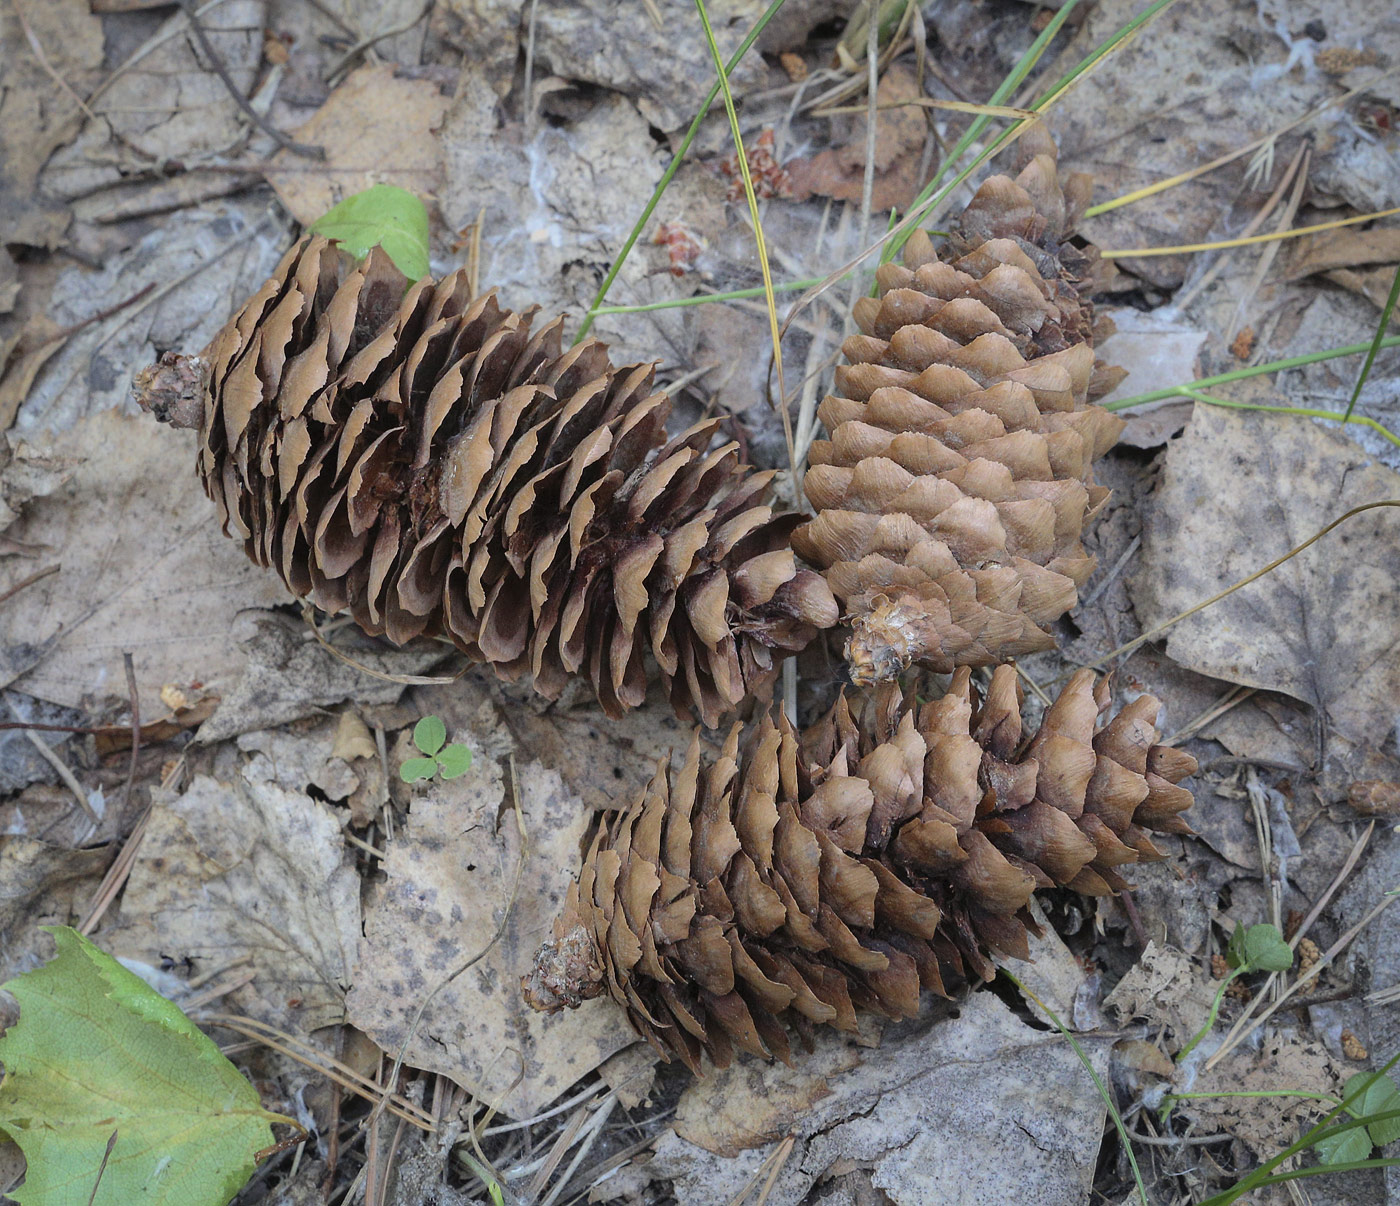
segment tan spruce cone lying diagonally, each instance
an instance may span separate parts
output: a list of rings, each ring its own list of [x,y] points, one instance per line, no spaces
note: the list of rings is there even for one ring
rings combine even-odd
[[[563,350],[560,319],[532,330],[534,313],[505,311],[491,294],[472,296],[465,272],[411,284],[379,248],[361,265],[322,237],[300,243],[200,357],[167,356],[137,380],[138,399],[158,417],[201,429],[200,473],[228,531],[236,532],[254,562],[274,567],[293,593],[332,613],[347,609],[361,627],[397,642],[439,633],[507,678],[529,671],[541,693],[554,698],[571,674],[587,675],[610,716],[641,702],[647,686],[646,654],[653,656],[678,708],[692,708],[709,725],[773,679],[781,659],[837,620],[837,605],[821,576],[797,565],[789,543],[798,515],[775,515],[763,500],[770,477],[741,463],[735,443],[714,447],[715,421],[667,438],[668,396],[653,390],[651,366],[615,367],[595,339]]]
[[[827,397],[818,412],[831,437],[812,446],[805,488],[817,517],[793,535],[798,554],[823,569],[854,630],[846,648],[852,679],[859,684],[891,678],[916,661],[944,673],[959,665],[988,665],[1055,644],[1046,626],[1071,608],[1094,563],[1080,544],[1080,533],[1109,494],[1093,481],[1092,462],[1114,444],[1123,422],[1090,402],[1122,377],[1095,364],[1092,308],[1085,297],[1097,267],[1096,256],[1064,241],[1088,194],[1086,177],[1058,178],[1053,139],[1037,125],[1020,142],[1025,165],[1015,179],[995,175],[982,185],[941,250],[921,231],[906,244],[903,264],[884,264],[877,275],[880,297],[861,300],[854,314],[861,332],[843,346],[849,365],[837,369],[838,396]]]
[[[862,714],[854,717],[844,701],[800,739],[785,718],[761,723],[741,753],[737,726],[717,759],[702,763],[697,739],[679,772],[663,765],[638,800],[596,837],[552,942],[543,946],[523,987],[532,1006],[552,1011],[607,992],[624,1007],[636,1028],[668,1060],[674,1054],[698,1074],[703,1053],[722,1068],[737,1050],[788,1059],[787,1024],[803,1032],[816,1022],[854,1030],[857,1009],[899,1018],[916,1014],[921,987],[945,994],[961,981],[992,978],[991,952],[1026,958],[1031,892],[1056,885],[1098,895],[1125,887],[1115,868],[1159,856],[1148,831],[1191,832],[1180,815],[1193,801],[1179,781],[1196,770],[1190,755],[1156,744],[1158,701],[1142,695],[1099,728],[1109,695],[1088,670],[1075,674],[1024,748],[1015,669],[1001,665],[980,702],[973,697],[968,669],[958,670],[945,697],[920,707],[886,683],[870,694]]]

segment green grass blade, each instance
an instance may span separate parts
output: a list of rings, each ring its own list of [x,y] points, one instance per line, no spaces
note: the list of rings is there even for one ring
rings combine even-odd
[[[1385,332],[1400,295],[1400,265],[1398,267],[1386,302],[1381,314],[1377,328],[1366,358],[1351,396],[1346,412],[1346,420],[1350,418],[1385,338]]]
[[[1375,343],[1360,343],[1284,359],[1200,379],[1168,388],[1147,392],[1104,404],[1105,409],[1116,412],[1151,402],[1175,398],[1189,397],[1189,391],[1204,389],[1273,372],[1282,371],[1345,356],[1367,353],[1374,345],[1378,350],[1400,346],[1400,336],[1388,336]]]
[[[715,66],[734,145],[752,225],[763,281],[764,296],[768,313],[778,387],[778,407],[789,455],[795,498],[802,497],[790,415],[788,411],[783,368],[782,347],[769,259],[754,186],[726,68],[718,48],[704,0],[694,0]]]
[[[1142,1206],[1150,1206],[1144,1181],[1139,1168],[1127,1129],[1113,1099],[1113,1095],[1093,1067],[1082,1047],[1053,1011],[1035,993],[1030,990],[1010,971],[1002,966],[1001,971],[1019,990],[1042,1010],[1068,1042],[1090,1076],[1114,1124],[1130,1165]]]
[[[1369,426],[1385,438],[1400,447],[1400,438],[1376,420],[1361,415],[1349,416],[1343,413],[1318,409],[1247,403],[1219,397],[1199,391],[1186,390],[1187,397],[1204,403],[1225,408],[1260,411],[1296,416],[1326,419],[1344,424],[1351,423]]]
[[[590,312],[597,315],[642,313],[677,308],[764,297],[767,293],[763,285],[713,294],[703,294],[651,303],[634,305],[601,306]],[[792,292],[805,289],[819,283],[824,278],[811,278],[792,282],[777,283],[772,286],[774,293]]]
[[[651,217],[663,194],[678,170],[711,106],[720,94],[722,81],[737,67],[769,22],[783,6],[786,0],[772,0],[726,64],[722,66],[714,84],[699,108],[680,145],[639,218],[621,248],[592,302],[573,343],[578,343],[586,336],[602,304],[627,258]]]

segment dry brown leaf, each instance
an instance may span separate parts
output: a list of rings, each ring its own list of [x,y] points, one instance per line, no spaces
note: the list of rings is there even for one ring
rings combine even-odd
[[[1296,546],[1358,504],[1400,497],[1400,475],[1378,465],[1354,444],[1320,424],[1288,417],[1247,414],[1198,404],[1184,436],[1170,445],[1160,485],[1145,512],[1141,561],[1134,580],[1136,608],[1148,629],[1221,591]],[[1348,520],[1340,529],[1259,580],[1168,630],[1167,654],[1187,669],[1245,685],[1284,692],[1326,712],[1333,730],[1350,741],[1380,744],[1395,722],[1395,700],[1400,697],[1400,600],[1395,551],[1400,532],[1400,513],[1383,508]]]
[[[149,418],[107,411],[48,441],[33,439],[30,458],[82,458],[61,489],[30,502],[6,534],[15,540],[44,546],[62,569],[11,598],[0,612],[0,678],[34,695],[73,707],[99,698],[128,698],[122,651],[133,651],[143,715],[163,715],[159,694],[162,683],[200,681],[205,688],[222,689],[235,677],[245,659],[229,629],[238,610],[283,602],[284,594],[274,576],[248,562],[238,544],[221,534],[214,511],[190,469],[194,459],[193,435],[150,423]],[[6,586],[33,572],[30,562],[8,569]]]
[[[38,175],[51,154],[77,133],[83,118],[77,95],[86,94],[103,62],[102,23],[89,11],[86,0],[15,0],[0,7],[0,61],[6,65],[6,78],[0,96],[0,236],[5,243],[57,248],[70,220],[66,207],[38,189]],[[32,34],[50,68],[46,70],[28,37]]]
[[[528,678],[514,684],[501,682],[486,668],[471,668],[458,682],[418,689],[416,696],[422,714],[438,714],[450,728],[472,729],[481,744],[473,749],[486,756],[504,756],[518,750],[561,775],[565,784],[588,811],[615,809],[631,802],[654,772],[659,759],[687,746],[693,730],[689,723],[682,723],[661,693],[613,722],[600,715],[592,696],[579,687],[574,696],[586,701],[578,708],[548,704],[532,691]]]
[[[402,676],[423,675],[453,651],[438,642],[425,641],[401,650],[370,638],[344,639],[348,648],[341,657],[319,644],[305,624],[261,611],[249,611],[237,617],[226,637],[240,648],[246,659],[240,674],[224,692],[215,714],[200,728],[199,741],[208,743],[298,720],[352,699],[359,706],[395,703],[403,691]],[[350,634],[336,634],[337,649],[342,638]]]
[[[77,851],[25,836],[0,833],[0,983],[40,965],[53,951],[51,939],[37,928],[42,925],[75,924],[76,914],[86,907],[113,854],[108,847]]]
[[[66,199],[87,198],[83,206],[89,218],[108,218],[98,194],[110,187],[114,206],[119,208],[132,186],[127,177],[149,173],[156,165],[175,164],[190,167],[236,148],[246,140],[250,125],[222,79],[196,44],[183,11],[174,13],[141,45],[129,48],[123,64],[93,96],[89,107],[98,120],[87,122],[78,140],[53,157],[43,175],[43,187]],[[251,93],[260,63],[266,0],[225,0],[198,17],[207,40],[242,96]]]
[[[514,788],[507,784],[502,759],[483,752],[493,738],[467,729],[449,728],[449,739],[466,744],[476,755],[470,772],[453,781],[434,780],[415,790],[408,820],[387,849],[384,886],[368,909],[349,1005],[350,1020],[392,1054],[407,1040],[406,1063],[445,1075],[517,1118],[536,1113],[612,1053],[636,1040],[621,1011],[606,1000],[594,1000],[577,1011],[546,1017],[529,1010],[520,994],[520,978],[530,970],[535,950],[548,935],[576,869],[589,812],[556,773],[518,755]],[[524,863],[512,796],[517,792],[529,847]],[[434,995],[450,974],[476,955],[482,958]],[[499,941],[490,945],[508,907],[510,912]],[[408,1027],[431,994],[431,1000],[411,1034]],[[521,881],[511,904],[518,866]]]
[[[360,932],[360,880],[335,812],[325,804],[270,781],[270,760],[254,757],[227,782],[200,775],[180,797],[155,803],[122,899],[120,925],[103,935],[103,944],[114,953],[157,966],[163,955],[194,958],[200,974],[237,962],[256,971],[255,979],[226,998],[232,1008],[288,1030],[306,1033],[344,1020],[343,1001]]]
[[[1380,226],[1364,230],[1346,228],[1325,233],[1303,240],[1289,267],[1289,278],[1294,279],[1343,268],[1354,268],[1366,265],[1394,265],[1400,261],[1400,226]]]
[[[1385,307],[1395,276],[1394,267],[1388,266],[1360,269],[1337,269],[1324,274],[1327,280],[1365,298],[1379,310]]]
[[[1295,280],[1314,274],[1322,274],[1326,279],[1366,298],[1378,308],[1384,308],[1400,257],[1400,227],[1382,226],[1365,230],[1345,229],[1329,232],[1306,241],[1295,257],[1288,276]]]
[[[796,1206],[823,1174],[856,1165],[871,1169],[871,1182],[899,1204],[1086,1201],[1100,1144],[1105,1106],[1081,1061],[1057,1033],[1030,1029],[991,993],[978,992],[960,1005],[957,1018],[911,1023],[874,1050],[852,1051],[850,1038],[825,1029],[816,1036],[816,1051],[795,1070],[745,1059],[690,1086],[680,1100],[675,1133],[663,1136],[648,1171],[675,1179],[674,1193],[683,1206],[729,1201],[741,1191],[776,1145],[745,1152],[734,1158],[713,1155],[705,1146],[730,1152],[767,1137],[792,1136],[795,1144],[767,1199],[768,1206]],[[1080,1040],[1098,1076],[1106,1074],[1110,1043],[1102,1039]]]
[[[1192,1093],[1207,1095],[1211,1093],[1292,1090],[1339,1095],[1345,1071],[1316,1037],[1304,1038],[1292,1033],[1270,1035],[1259,1049],[1243,1044],[1216,1068],[1198,1073],[1191,1086]],[[1303,1131],[1317,1123],[1330,1107],[1328,1102],[1285,1097],[1201,1097],[1181,1100],[1175,1108],[1202,1133],[1226,1132],[1244,1144],[1256,1158],[1268,1158],[1289,1145]]]
[[[325,163],[311,164],[310,160],[285,151],[276,156],[266,176],[290,212],[303,224],[311,224],[346,197],[378,183],[392,184],[421,195],[434,196],[442,184],[441,142],[434,134],[441,124],[449,102],[431,79],[400,78],[392,64],[378,64],[359,67],[332,93],[316,114],[295,133],[299,142],[323,147]]]
[[[330,756],[348,762],[358,758],[377,758],[377,746],[367,726],[354,710],[347,710],[341,714],[336,729],[331,750]]]
[[[1150,942],[1138,961],[1103,1002],[1104,1009],[1125,1026],[1135,1021],[1145,1021],[1154,1031],[1166,1026],[1174,1038],[1169,1048],[1175,1050],[1188,1041],[1204,1024],[1209,1015],[1214,995],[1214,986],[1203,967],[1182,951]]]
[[[918,177],[920,153],[929,128],[922,107],[911,104],[896,108],[887,107],[922,98],[923,92],[911,68],[897,63],[884,73],[877,90],[877,104],[883,107],[877,115],[872,206],[875,211],[907,206],[923,183]],[[850,133],[841,146],[822,151],[809,160],[794,160],[785,165],[791,176],[794,197],[800,200],[814,193],[860,204],[863,196],[868,122],[864,113],[850,120]]]

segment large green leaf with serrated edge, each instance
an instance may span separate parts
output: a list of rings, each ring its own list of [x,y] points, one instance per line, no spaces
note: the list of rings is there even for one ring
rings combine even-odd
[[[391,185],[375,185],[342,201],[311,226],[311,231],[333,240],[358,259],[367,256],[375,246],[381,246],[401,272],[414,281],[427,275],[429,268],[429,234],[427,213],[422,201],[413,193]]]
[[[27,1161],[26,1181],[10,1195],[24,1206],[122,1206],[129,1203],[176,1206],[222,1206],[244,1185],[256,1166],[255,1153],[273,1144],[270,1122],[291,1121],[262,1109],[256,1090],[177,1007],[70,927],[52,929],[59,953],[51,962],[2,985],[19,1003],[20,1018],[0,1039],[5,1078],[0,1084],[0,1129],[18,1143]],[[98,1179],[109,1141],[112,1151]]]

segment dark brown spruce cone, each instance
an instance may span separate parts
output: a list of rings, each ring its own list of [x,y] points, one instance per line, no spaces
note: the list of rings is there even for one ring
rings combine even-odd
[[[1109,390],[1122,374],[1096,364],[1093,348],[1094,320],[1087,294],[1099,261],[1065,240],[1089,193],[1087,177],[1057,175],[1054,141],[1037,126],[1020,143],[1026,163],[1015,180],[995,175],[983,184],[941,249],[920,231],[905,244],[904,265],[886,263],[876,274],[881,297],[859,301],[854,316],[861,332],[843,345],[849,365],[836,369],[837,396],[826,397],[818,413],[831,438],[813,443],[805,487],[817,517],[793,535],[798,554],[823,569],[854,630],[846,647],[853,681],[860,684],[891,678],[916,661],[944,673],[956,666],[992,664],[1055,644],[1046,626],[1070,609],[1095,563],[1079,543],[1082,529],[1105,503],[1109,491],[1094,484],[1091,464],[1115,443],[1123,422],[1089,401]]]
[[[993,977],[992,953],[1027,958],[1031,892],[1057,885],[1096,895],[1122,889],[1118,865],[1161,857],[1147,831],[1191,832],[1180,815],[1193,799],[1178,783],[1197,767],[1189,754],[1156,744],[1158,700],[1142,695],[1096,732],[1096,720],[1109,706],[1107,686],[1086,670],[1075,674],[1024,749],[1016,671],[1001,665],[981,702],[974,702],[968,669],[958,670],[944,698],[918,707],[890,683],[878,687],[857,719],[844,700],[800,739],[784,717],[762,722],[741,754],[737,725],[716,761],[701,761],[697,739],[678,773],[663,765],[633,807],[596,836],[566,910],[523,985],[532,1006],[552,1011],[608,991],[663,1057],[677,1056],[698,1074],[703,1052],[723,1068],[738,1050],[788,1060],[787,1023],[803,1034],[816,1022],[851,1031],[860,1008],[898,1019],[916,1014],[921,987],[945,995],[961,982]]]
[[[668,396],[652,390],[652,366],[615,367],[597,340],[563,350],[560,319],[532,331],[534,312],[502,310],[493,293],[472,298],[465,272],[411,284],[378,248],[362,266],[321,237],[303,241],[198,359],[168,355],[137,379],[137,398],[159,418],[201,428],[199,471],[224,523],[257,564],[274,566],[292,592],[329,612],[349,611],[361,628],[399,643],[438,633],[509,679],[529,671],[542,694],[556,697],[570,674],[585,673],[609,716],[642,702],[650,650],[678,708],[692,707],[707,724],[771,681],[781,659],[837,620],[837,606],[821,576],[797,566],[789,543],[798,515],[775,515],[763,500],[771,474],[741,464],[735,443],[712,448],[718,421],[705,422],[667,440]]]

